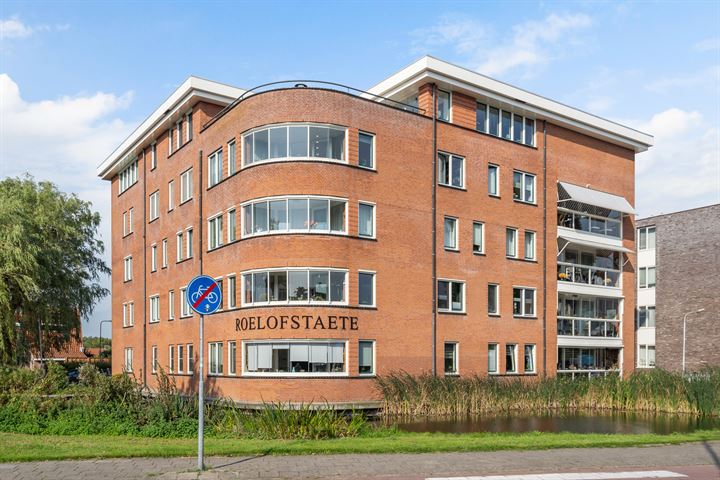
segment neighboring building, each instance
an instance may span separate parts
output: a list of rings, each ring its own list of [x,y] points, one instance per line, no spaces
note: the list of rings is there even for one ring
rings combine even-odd
[[[637,368],[659,367],[667,370],[681,371],[683,367],[683,319],[687,314],[685,343],[686,371],[693,371],[708,365],[720,366],[720,351],[717,347],[720,342],[720,284],[720,204],[646,218],[637,221],[638,237]]]
[[[78,331],[73,331],[66,340],[61,341],[56,339],[62,337],[51,332],[44,332],[43,337],[43,346],[42,357],[40,354],[37,346],[30,349],[30,364],[31,368],[35,368],[46,362],[88,362],[88,357],[82,343],[82,329]]]
[[[130,370],[153,388],[158,367],[174,375],[180,388],[193,389],[197,372],[198,320],[187,304],[184,287],[200,271],[222,281],[223,311],[205,319],[206,363],[212,395],[226,395],[240,401],[299,401],[360,402],[377,398],[373,376],[401,370],[414,374],[524,376],[601,374],[634,370],[635,253],[634,193],[634,156],[653,144],[650,136],[431,57],[425,57],[364,92],[322,84],[276,84],[249,92],[190,76],[98,169],[98,175],[112,183],[113,371]]]

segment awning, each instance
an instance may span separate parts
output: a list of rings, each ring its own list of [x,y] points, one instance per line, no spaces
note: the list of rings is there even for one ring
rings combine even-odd
[[[559,235],[558,239],[559,238],[573,244],[585,246],[600,250],[618,251],[619,252],[632,253],[632,250],[631,250],[619,245],[615,245],[602,242],[583,239],[572,238],[568,236]]]
[[[567,183],[561,182],[557,182],[563,188],[570,198],[564,200],[571,200],[590,205],[592,205],[629,214],[635,214],[636,212],[626,199],[622,197],[604,192]]]

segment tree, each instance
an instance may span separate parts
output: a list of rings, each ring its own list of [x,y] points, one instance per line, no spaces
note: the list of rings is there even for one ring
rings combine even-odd
[[[8,178],[0,181],[0,363],[15,363],[24,341],[36,348],[42,339],[43,349],[61,345],[79,332],[80,320],[88,318],[97,302],[110,292],[99,283],[100,277],[111,272],[102,258],[104,244],[96,237],[101,215],[91,210],[91,204],[78,198],[75,194],[67,195],[50,182],[35,182],[31,176],[21,178]]]

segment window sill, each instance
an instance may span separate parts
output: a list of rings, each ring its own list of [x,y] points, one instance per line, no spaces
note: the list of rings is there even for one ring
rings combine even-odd
[[[465,316],[468,314],[464,311],[460,312],[451,311],[439,310],[436,312],[439,314],[450,315]]]
[[[438,186],[454,190],[463,191],[467,192],[467,188],[444,184],[438,183]]]
[[[486,256],[485,252],[477,252],[473,251],[473,255],[480,256]]]
[[[371,171],[377,173],[377,169],[373,166],[371,167],[358,164],[357,167],[364,170]]]
[[[497,199],[501,199],[501,196],[500,195],[492,194],[489,193],[488,196],[491,198]]]
[[[295,379],[299,378],[308,379],[344,379],[351,378],[347,372],[332,373],[328,372],[319,373],[301,372],[291,373],[293,372],[283,372],[271,373],[267,372],[255,373],[243,372],[241,375],[233,377],[240,378],[258,378],[275,379],[280,378]]]
[[[132,277],[131,279],[127,279],[122,282],[125,284],[126,284],[132,281]]]
[[[128,237],[132,235],[134,232],[132,231],[128,233],[123,235],[122,237],[123,239]]]
[[[134,324],[130,324],[132,325],[123,325],[123,329],[132,328],[134,327]]]
[[[530,206],[534,206],[537,207],[537,203],[535,202],[531,202],[525,201],[518,199],[513,198],[513,200],[515,203],[522,204]]]
[[[160,322],[160,320],[155,320],[157,321],[148,321],[149,325],[159,324]]]
[[[194,316],[191,314],[189,315],[182,315],[181,314],[180,319],[182,319],[192,318]]]
[[[444,373],[444,376],[447,377],[460,377],[460,374],[458,373]]]
[[[457,253],[461,252],[460,251],[458,248],[444,247],[444,250],[448,252]]]
[[[159,216],[157,217],[152,219],[148,221],[148,224],[151,224],[159,220],[160,217]]]
[[[192,201],[193,199],[193,197],[191,197],[183,201],[181,201],[178,205],[178,207],[182,206],[187,203]]]
[[[188,261],[193,259],[193,257],[187,257],[187,258],[177,261],[176,260],[176,264],[180,264]]]
[[[537,320],[538,318],[537,316],[533,316],[517,315],[513,315],[513,318],[521,320]]]
[[[494,318],[501,318],[501,314],[499,313],[488,313],[488,316]]]

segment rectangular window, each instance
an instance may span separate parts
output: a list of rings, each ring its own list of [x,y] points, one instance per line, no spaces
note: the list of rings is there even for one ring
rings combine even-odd
[[[151,222],[156,219],[159,218],[159,192],[156,191],[150,195],[149,202],[150,213],[149,217]]]
[[[359,357],[358,362],[360,375],[372,375],[375,373],[374,364],[374,341],[359,341]]]
[[[134,326],[134,302],[128,302],[123,304],[123,327],[130,327]]]
[[[124,350],[124,371],[130,373],[134,372],[133,371],[133,349],[130,347],[126,347]]]
[[[444,217],[444,245],[445,249],[454,250],[458,250],[458,219],[451,217]]]
[[[449,92],[438,90],[437,93],[438,97],[437,102],[438,102],[437,109],[437,119],[448,122],[451,121],[451,95]]]
[[[162,244],[162,268],[167,268],[168,264],[168,241],[167,239],[163,239]]]
[[[237,291],[236,282],[236,276],[229,276],[227,280],[228,289],[227,296],[227,300],[228,308],[236,308],[236,289]]]
[[[219,311],[223,309],[224,307],[225,300],[225,296],[223,288],[223,280],[220,278],[216,278],[215,281],[218,285],[217,289],[220,294],[220,304],[218,310]]]
[[[156,323],[160,321],[160,304],[159,306],[160,299],[158,295],[150,296],[150,323]]]
[[[288,198],[273,197],[273,199],[257,201],[242,205],[242,229],[243,237],[258,234],[301,231],[311,233],[346,233],[346,218],[347,202],[341,199],[317,197],[303,198],[292,197]]]
[[[506,373],[517,373],[517,345],[513,344],[506,344],[506,364],[505,369]]]
[[[192,315],[192,313],[189,302],[187,296],[187,292],[186,287],[180,288],[181,313],[181,317],[187,317]]]
[[[487,112],[487,105],[482,103],[478,102],[476,106],[476,130],[483,132],[487,132],[487,121],[488,117]]]
[[[459,156],[442,153],[438,153],[438,184],[460,188],[464,188],[464,158]]]
[[[375,273],[369,272],[364,272],[360,271],[358,277],[358,288],[359,296],[358,303],[362,306],[375,306]]]
[[[183,232],[178,232],[176,235],[176,262],[180,262],[184,260],[184,246],[183,242],[184,240],[184,236]]]
[[[135,184],[138,180],[138,162],[139,161],[135,160],[119,173],[119,193],[121,194]]]
[[[175,369],[175,352],[174,345],[170,345],[169,347],[168,368],[169,373],[174,373]]]
[[[513,289],[513,315],[516,316],[535,317],[535,289],[529,288],[517,287]]]
[[[236,341],[228,341],[228,375],[236,375],[236,364],[237,366],[236,359]]]
[[[488,344],[488,373],[492,374],[494,373],[498,373],[498,344],[490,343],[492,344]]]
[[[157,166],[157,146],[155,142],[154,141],[151,145],[151,170],[154,170]]]
[[[193,240],[193,229],[187,229],[186,232],[186,240],[187,246],[186,250],[187,254],[187,258],[192,258],[193,256],[193,249],[194,245]]]
[[[191,375],[193,374],[194,368],[194,359],[193,344],[187,344],[186,346],[187,360],[187,368],[186,372]]]
[[[221,246],[223,242],[222,222],[223,218],[221,214],[220,216],[208,220],[208,249],[211,250],[217,248]]]
[[[169,181],[168,184],[168,211],[172,211],[174,208],[174,181]]]
[[[535,373],[535,345],[524,345],[524,373]]]
[[[123,236],[127,236],[129,234],[128,225],[128,211],[124,212],[123,213],[122,221],[123,225]]]
[[[359,165],[366,168],[374,168],[374,135],[361,132],[359,134],[359,150],[358,157]]]
[[[153,345],[151,349],[151,370],[153,374],[157,373],[157,368],[159,363],[158,358],[158,349],[156,345]]]
[[[445,280],[439,280],[437,287],[437,305],[438,311],[449,312],[464,312],[464,282]]]
[[[639,249],[642,250],[654,249],[656,242],[656,231],[655,227],[643,227],[638,229],[639,245]]]
[[[333,303],[346,304],[346,271],[311,269],[293,269],[291,270],[277,270],[259,271],[243,274],[241,295],[243,306],[271,302]]]
[[[180,203],[183,203],[191,199],[193,195],[193,181],[192,168],[184,172],[181,176],[181,182]]]
[[[496,136],[500,136],[500,109],[493,107],[489,107],[489,117],[488,121],[489,127],[489,133]]]
[[[535,203],[535,175],[518,171],[514,171],[513,176],[513,199],[519,201],[529,203]]]
[[[175,317],[174,310],[175,312],[175,305],[174,290],[169,290],[168,295],[168,308],[169,320],[173,320]]]
[[[518,115],[513,114],[513,141],[520,143],[522,143],[524,138],[523,133],[524,122],[523,121],[523,117]]]
[[[655,306],[643,306],[638,308],[638,318],[637,320],[638,328],[649,327],[655,327],[656,325],[655,321],[656,317],[655,310]]]
[[[124,281],[128,281],[132,280],[133,276],[133,265],[132,256],[129,256],[124,258]]]
[[[479,222],[473,222],[473,253],[478,253],[476,254],[484,253],[484,224]]]
[[[495,284],[488,284],[488,314],[493,315],[499,315],[499,285]]]
[[[639,288],[652,288],[656,286],[656,267],[640,267],[639,270]]]
[[[186,131],[186,141],[190,141],[193,137],[193,132],[192,113],[190,112],[191,113],[187,113],[185,119],[187,124]]]
[[[178,373],[182,374],[184,369],[184,364],[185,360],[184,353],[184,345],[177,345],[177,373]]]
[[[492,196],[499,196],[499,166],[490,164],[488,166],[488,194]]]
[[[244,372],[251,374],[273,374],[305,376],[319,375],[342,375],[347,374],[345,356],[345,343],[339,342],[289,342],[246,342],[245,347],[245,355]]]
[[[529,118],[525,118],[525,126],[524,143],[529,146],[535,146],[535,120]]]
[[[446,342],[444,345],[444,373],[447,375],[458,375],[458,367],[457,356],[458,344],[453,342]]]
[[[228,211],[228,243],[234,242],[237,239],[236,235],[236,231],[237,217],[236,210],[233,208]]]
[[[209,375],[222,375],[223,371],[223,346],[222,342],[212,342],[208,344],[209,346],[208,353]]]
[[[155,272],[157,269],[157,245],[152,245],[151,248],[151,272]]]
[[[535,260],[536,253],[535,240],[535,232],[526,230],[525,233],[525,252],[524,252],[526,260]]]
[[[231,140],[233,141],[228,142],[227,146],[228,150],[228,176],[235,174],[237,170],[236,155],[236,144],[235,140]]]
[[[516,258],[518,253],[517,250],[517,229],[511,228],[506,228],[506,256],[509,257]]]
[[[503,110],[501,117],[501,137],[508,140],[511,140],[511,113]]]
[[[374,238],[375,234],[374,224],[375,222],[375,207],[373,204],[363,203],[359,203],[359,223],[358,232],[359,236]]]
[[[223,177],[222,165],[222,149],[215,152],[208,157],[208,187],[211,187],[217,184],[221,181]]]
[[[183,144],[183,124],[182,120],[181,120],[176,123],[176,149],[179,149]]]
[[[170,156],[173,152],[173,148],[174,126],[173,128],[172,125],[168,131],[168,156]]]

